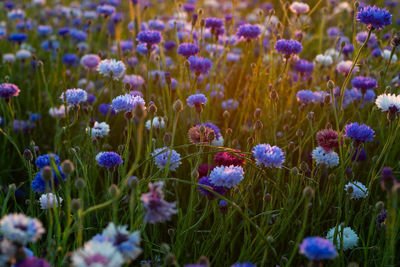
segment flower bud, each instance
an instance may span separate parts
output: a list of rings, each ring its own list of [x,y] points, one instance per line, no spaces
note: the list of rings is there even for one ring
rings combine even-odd
[[[304,198],[309,199],[313,197],[314,195],[314,191],[310,186],[309,188],[308,186],[304,188],[303,193]]]
[[[183,109],[183,104],[179,99],[175,101],[173,105],[173,108],[176,113],[178,113],[182,111]]]
[[[120,192],[120,191],[117,185],[113,184],[112,184],[109,189],[109,193],[112,198],[115,198],[119,196]]]
[[[53,171],[50,166],[45,166],[42,170],[42,178],[46,181],[50,181],[53,177]]]
[[[64,174],[68,176],[74,172],[74,165],[70,160],[66,160],[61,163],[61,167]]]
[[[80,178],[78,178],[74,181],[76,182],[74,183],[76,188],[78,189],[76,190],[81,190],[85,188],[86,187],[86,183],[84,179]]]

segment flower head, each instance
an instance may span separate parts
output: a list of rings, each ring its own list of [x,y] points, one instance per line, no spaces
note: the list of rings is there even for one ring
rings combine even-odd
[[[15,84],[7,83],[4,83],[0,84],[0,98],[3,98],[8,99],[12,97],[13,96],[18,96],[20,91],[20,89]]]
[[[140,247],[140,242],[141,240],[139,231],[129,232],[126,225],[122,226],[117,226],[111,221],[103,231],[101,235],[96,235],[93,239],[94,241],[103,242],[110,242],[122,255],[126,263],[137,258],[142,251]]]
[[[207,97],[203,94],[196,94],[189,96],[186,101],[189,107],[193,107],[203,105],[207,103]]]
[[[98,66],[101,60],[99,56],[95,54],[88,54],[84,56],[83,56],[80,61],[80,64],[86,68],[87,69],[91,70],[95,70]]]
[[[281,168],[283,163],[285,162],[285,155],[281,148],[267,144],[259,144],[253,148],[252,151],[254,157],[255,157],[257,165],[261,165],[261,164],[268,168],[269,167],[274,167]]]
[[[125,65],[122,61],[118,61],[114,59],[105,59],[100,62],[97,68],[98,72],[102,75],[107,77],[111,77],[115,80],[117,80],[121,79],[124,75],[126,70],[126,66]]]
[[[376,79],[368,77],[358,76],[352,79],[352,86],[363,91],[364,92],[367,90],[371,89],[375,89],[377,87],[377,83]]]
[[[242,167],[240,166],[236,166],[233,165],[229,166],[218,166],[213,169],[210,174],[209,179],[211,183],[215,186],[223,186],[228,188],[232,188],[236,186],[243,178],[244,172]]]
[[[244,24],[239,27],[237,32],[236,35],[240,38],[242,38],[246,40],[252,40],[256,39],[260,36],[261,32],[260,26],[248,24]]]
[[[337,166],[339,163],[339,157],[337,153],[332,150],[328,151],[326,151],[323,147],[319,146],[318,147],[314,149],[312,153],[312,157],[315,161],[317,165],[324,165],[330,168],[333,167]]]
[[[299,90],[296,95],[297,101],[302,103],[307,104],[314,102],[315,98],[315,97],[314,93],[310,90]]]
[[[67,104],[72,106],[76,106],[86,101],[87,101],[87,99],[88,95],[86,91],[82,89],[69,89],[64,93],[62,93],[61,98],[64,102],[65,100]]]
[[[160,170],[162,170],[169,166],[169,170],[174,171],[178,168],[181,163],[180,158],[181,160],[181,157],[179,153],[178,153],[174,150],[167,147],[165,147],[161,148],[155,149],[152,155],[154,158],[155,163]]]
[[[66,179],[66,177],[62,170],[60,166],[57,166],[57,169],[52,169],[52,176],[53,182],[46,182],[45,177],[43,177],[44,171],[44,169],[42,169],[36,174],[35,178],[32,182],[31,187],[32,187],[32,191],[39,194],[44,193],[51,188],[51,183],[55,184],[54,185],[54,186],[58,186],[60,182],[59,179],[60,177],[64,182]]]
[[[225,187],[221,186],[216,186],[212,184],[209,177],[205,176],[201,178],[200,178],[198,182],[199,186],[198,187],[200,194],[204,195],[212,199],[216,197],[216,195],[212,192],[213,191],[221,195],[224,195],[226,192],[227,191]],[[212,191],[206,189],[202,186],[206,186],[210,188]]]
[[[399,113],[400,111],[400,96],[398,96],[394,94],[381,94],[383,95],[379,95],[375,101],[376,104],[379,109],[383,112],[387,112],[392,111],[395,113]]]
[[[126,95],[122,95],[118,96],[112,100],[112,108],[115,112],[126,111],[124,112],[129,112],[133,110],[138,105],[145,105],[145,103],[144,99],[140,96],[133,96],[130,94],[124,94]]]
[[[123,161],[119,155],[120,154],[118,154],[114,152],[99,152],[96,156],[96,160],[97,164],[101,166],[101,167],[112,168],[119,165],[123,163]]]
[[[14,214],[9,214],[3,217],[0,221],[0,231],[4,236],[6,238],[10,241],[18,243],[22,245],[25,245],[30,242],[36,242],[42,235],[45,231],[42,224],[39,220],[25,216],[24,214],[12,213]]]
[[[216,154],[214,158],[214,162],[218,165],[228,166],[232,165],[237,166],[242,166],[245,162],[244,158],[245,156],[244,154],[238,153],[231,153],[223,151],[216,153]]]
[[[339,146],[338,135],[339,134],[335,131],[331,129],[324,129],[317,132],[316,136],[316,140],[319,146],[323,148],[327,151],[329,151],[333,149],[334,148]]]
[[[277,41],[275,45],[275,49],[279,52],[278,53],[284,54],[286,57],[290,57],[292,55],[297,54],[301,52],[303,48],[301,44],[297,40],[289,39],[291,40],[281,39]]]
[[[299,246],[299,253],[304,255],[310,260],[319,260],[332,259],[337,258],[338,254],[335,247],[331,241],[321,237],[306,237],[308,238],[304,238],[302,242]]]
[[[20,261],[15,264],[15,267],[50,267],[50,264],[44,259],[33,257],[28,257]]]
[[[74,252],[71,258],[73,267],[120,267],[124,264],[124,260],[122,255],[112,243],[108,242],[100,242],[92,240],[86,243],[85,243],[84,247]]]
[[[152,46],[161,42],[162,38],[161,33],[158,31],[141,31],[138,35],[137,39],[140,43],[144,43],[150,46]]]
[[[368,5],[359,9],[358,13],[357,11],[356,19],[360,22],[367,25],[369,29],[370,28],[371,28],[379,30],[383,29],[384,26],[390,25],[392,21],[391,22],[392,15],[385,9],[387,8],[379,8],[375,6],[372,6],[374,7]]]
[[[177,213],[178,211],[174,209],[177,203],[169,203],[164,200],[164,195],[162,191],[164,184],[163,182],[157,182],[155,183],[149,183],[149,193],[142,194],[140,198],[146,210],[145,218],[144,219],[146,222],[154,224],[154,223],[163,222],[167,220],[170,220],[172,215]]]
[[[54,207],[59,207],[59,204],[58,199],[60,200],[60,204],[62,203],[63,199],[54,195],[52,194],[54,193],[45,193],[47,194],[42,194],[39,200],[39,202],[42,210],[43,209],[50,209]]]
[[[332,242],[334,242],[334,238],[335,232],[336,229],[336,240],[335,240],[338,247],[341,247],[341,240],[343,240],[343,251],[357,247],[359,238],[355,232],[349,227],[347,227],[343,228],[340,224],[337,229],[337,231],[335,226],[328,231],[326,238]]]
[[[181,43],[178,48],[177,53],[187,58],[188,58],[195,55],[199,52],[199,48],[196,44],[190,43]]]
[[[188,59],[190,65],[189,69],[198,75],[203,74],[207,74],[212,67],[212,63],[208,58],[204,58],[196,56],[190,56]]]
[[[46,166],[51,166],[52,159],[56,165],[60,164],[60,160],[58,155],[51,153],[49,154],[42,155],[37,157],[35,161],[36,166],[40,169]]]
[[[345,191],[349,193],[351,195],[351,199],[355,199],[366,198],[368,194],[368,189],[360,182],[356,181],[354,182],[350,182],[345,185]],[[351,191],[350,189],[351,187]]]
[[[102,122],[100,123],[96,121],[94,124],[95,125],[91,128],[86,128],[86,132],[93,138],[102,138],[108,135],[110,129],[109,125],[105,122]]]
[[[358,124],[356,121],[355,123],[351,123],[346,125],[344,130],[345,132],[345,136],[350,138],[354,141],[364,143],[368,141],[373,141],[375,134],[374,130],[372,129],[367,125],[363,124]]]
[[[292,3],[289,8],[293,13],[298,14],[303,14],[308,12],[310,8],[308,4],[296,1]]]

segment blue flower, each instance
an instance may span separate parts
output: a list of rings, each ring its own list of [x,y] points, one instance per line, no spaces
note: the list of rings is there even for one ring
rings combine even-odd
[[[69,89],[64,93],[62,93],[61,98],[64,102],[65,100],[68,105],[76,106],[86,101],[87,101],[87,93],[85,90],[81,89],[77,88],[79,89]]]
[[[96,160],[97,164],[101,166],[101,167],[112,168],[119,165],[123,163],[123,161],[119,155],[117,153],[113,152],[99,152],[96,156]]]
[[[15,264],[15,267],[50,267],[51,265],[44,259],[33,257],[29,257],[20,261]]]
[[[256,265],[250,262],[247,262],[243,263],[236,263],[230,266],[233,267],[257,267]]]
[[[216,167],[212,170],[210,174],[210,178],[209,178],[212,185],[217,186],[223,186],[228,188],[232,188],[236,186],[239,182],[243,180],[243,178],[244,172],[242,167],[240,166],[236,166],[233,165],[229,166],[220,166]]]
[[[285,162],[285,155],[281,148],[280,148],[276,146],[271,146],[268,144],[259,144],[253,148],[252,151],[254,157],[255,157],[257,165],[261,165],[262,164],[266,167],[274,167],[281,168],[283,163]]]
[[[99,105],[98,110],[102,115],[107,116],[109,112],[111,116],[115,115],[116,114],[115,110],[112,109],[111,105],[106,103],[103,103]]]
[[[72,66],[77,65],[79,61],[79,57],[76,54],[69,53],[65,54],[62,58],[62,63],[63,63],[68,66]]]
[[[260,35],[261,34],[261,30],[259,26],[255,25],[248,24],[244,24],[239,27],[237,32],[236,34],[239,38],[243,38],[247,40],[257,39]]]
[[[42,155],[38,157],[37,158],[35,162],[36,166],[40,169],[46,166],[51,166],[51,158],[52,156],[53,160],[56,165],[60,164],[60,160],[58,155],[52,153],[50,154]]]
[[[145,103],[144,99],[140,96],[133,96],[130,94],[124,94],[126,95],[122,95],[118,96],[112,100],[112,109],[117,113],[121,111],[129,112],[131,111],[139,104],[144,106],[146,104]]]
[[[356,19],[360,22],[367,25],[370,29],[371,26],[374,29],[380,30],[384,28],[383,27],[391,24],[391,19],[392,15],[385,9],[387,8],[379,8],[375,6],[371,7],[372,6],[367,6],[359,9],[358,13],[357,11]]]
[[[24,33],[13,33],[9,35],[8,40],[12,42],[19,43],[21,43],[27,40],[27,35]]]
[[[300,249],[299,253],[304,255],[310,260],[316,260],[316,261],[336,258],[338,255],[336,248],[331,241],[321,237],[308,237],[304,239],[303,239],[302,243],[299,245],[299,249]]]
[[[192,43],[181,43],[178,48],[177,53],[187,58],[188,58],[195,55],[199,52],[199,49],[197,45]]]
[[[23,246],[30,242],[36,242],[42,235],[45,231],[41,222],[37,219],[28,217],[23,214],[16,213],[12,213],[4,216],[0,221],[0,231],[4,236],[8,240],[12,242],[17,244],[22,247]]]
[[[41,169],[36,175],[34,180],[33,180],[31,185],[32,189],[32,191],[36,193],[41,194],[46,192],[46,181],[44,180],[42,175],[43,173],[43,169]],[[57,168],[58,172],[59,173],[56,172],[53,168],[53,181],[55,186],[57,186],[59,184],[58,175],[59,174],[64,182],[66,180],[66,176],[65,175],[62,171],[61,166],[57,166]],[[51,184],[50,182],[47,186],[49,188],[51,188]]]
[[[363,91],[364,92],[367,90],[376,88],[377,87],[377,83],[376,79],[368,77],[358,76],[352,79],[352,86]]]
[[[160,170],[162,170],[166,168],[169,163],[169,170],[171,171],[175,171],[177,167],[178,168],[181,163],[180,158],[181,160],[181,157],[179,153],[178,153],[174,150],[167,147],[165,147],[161,148],[155,149],[152,155],[154,158],[155,163]]]
[[[212,199],[216,197],[216,195],[212,192],[213,191],[217,193],[221,195],[223,195],[225,194],[227,190],[222,186],[216,186],[212,184],[209,178],[210,177],[205,176],[200,179],[199,178],[198,184],[201,185],[203,185],[198,187],[200,194],[204,195]],[[202,187],[203,186],[205,186],[209,187],[212,191],[211,191],[208,190]]]
[[[374,130],[367,125],[363,124],[358,124],[356,121],[355,123],[351,123],[346,125],[344,130],[345,132],[345,136],[350,138],[354,141],[356,142],[360,142],[365,143],[363,142],[373,141],[375,134]]]
[[[52,33],[52,27],[48,25],[40,25],[37,27],[37,31],[39,35],[44,36],[48,35]]]
[[[275,49],[280,53],[286,55],[284,56],[289,57],[292,55],[297,54],[301,52],[303,48],[301,44],[297,40],[289,39],[291,40],[281,39],[277,41],[275,45]]]
[[[310,62],[306,60],[298,60],[295,64],[295,66],[294,67],[297,72],[304,73],[312,73],[314,65]]]
[[[189,69],[198,75],[203,74],[207,74],[212,67],[212,63],[208,58],[204,58],[196,56],[190,56],[188,59],[190,65]]]
[[[147,44],[148,46],[152,46],[161,42],[162,38],[161,33],[158,31],[141,31],[138,35],[137,39],[139,42]]]
[[[99,5],[97,8],[97,12],[102,15],[109,16],[115,13],[116,10],[115,7],[114,7],[110,5]]]
[[[207,99],[204,94],[196,94],[189,96],[186,101],[189,107],[194,107],[206,104],[207,103]]]
[[[69,32],[73,40],[77,42],[82,42],[86,41],[88,37],[87,33],[81,30],[75,29],[73,29]]]

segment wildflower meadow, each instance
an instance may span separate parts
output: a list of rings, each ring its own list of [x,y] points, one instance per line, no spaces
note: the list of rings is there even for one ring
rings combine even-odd
[[[0,0],[0,267],[113,267],[132,266],[221,267],[290,266],[400,266],[400,60],[400,2],[396,0],[298,0],[22,0]]]

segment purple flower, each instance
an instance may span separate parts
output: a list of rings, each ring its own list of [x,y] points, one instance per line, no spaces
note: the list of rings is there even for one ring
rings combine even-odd
[[[294,67],[297,72],[302,73],[312,73],[314,65],[310,62],[306,60],[298,60],[295,65]]]
[[[375,6],[371,7],[372,6],[367,6],[359,9],[358,13],[357,11],[356,19],[360,22],[367,25],[369,29],[370,28],[371,28],[379,30],[383,29],[383,27],[391,24],[391,19],[392,15],[385,9],[387,8],[379,8]]]
[[[30,257],[32,258],[27,258],[16,263],[15,267],[50,267],[50,264],[44,259],[37,258],[35,257]]]
[[[179,212],[175,208],[177,203],[170,203],[164,200],[164,195],[162,191],[163,185],[164,187],[164,182],[158,182],[154,183],[149,183],[149,193],[142,194],[140,198],[146,211],[144,219],[147,223],[151,223],[152,224],[171,220],[171,216]]]
[[[297,54],[301,52],[303,48],[301,44],[297,40],[289,39],[291,40],[281,39],[277,41],[275,45],[275,49],[280,53],[286,55],[284,56],[289,57],[292,55]]]
[[[352,86],[360,90],[365,93],[367,91],[365,90],[373,89],[377,87],[377,83],[376,79],[368,77],[358,76],[352,79]]]
[[[12,97],[13,96],[18,96],[20,91],[20,90],[17,85],[10,83],[4,83],[0,84],[0,98],[3,98],[8,99]]]
[[[99,5],[97,8],[97,12],[102,15],[107,16],[109,16],[115,13],[116,10],[114,6],[110,5]]]
[[[130,94],[124,94],[126,95],[122,95],[118,96],[112,100],[112,107],[117,113],[121,111],[129,112],[133,110],[137,105],[145,105],[145,103],[144,99],[140,96],[134,96]]]
[[[261,165],[261,164],[268,168],[269,167],[274,167],[281,168],[283,163],[285,162],[285,155],[281,148],[280,148],[276,146],[271,146],[268,144],[259,144],[253,148],[252,151],[253,155],[256,160],[257,165]]]
[[[161,42],[162,38],[161,33],[158,31],[141,31],[138,35],[137,39],[139,42],[147,44],[148,46],[152,46]]]
[[[177,53],[187,58],[188,58],[195,55],[199,52],[199,49],[197,45],[192,43],[181,43],[178,48]]]
[[[84,56],[83,56],[80,61],[81,65],[90,70],[95,70],[100,62],[101,60],[99,56],[95,54],[88,54]]]
[[[328,259],[333,259],[337,257],[338,255],[336,248],[331,241],[321,237],[308,237],[304,239],[303,240],[302,242],[299,246],[299,253],[304,255],[310,260],[316,261]]]
[[[188,59],[190,65],[189,69],[198,75],[203,74],[207,74],[212,67],[212,63],[208,58],[204,58],[196,56],[190,56]]]
[[[189,96],[187,99],[187,103],[189,107],[194,107],[206,104],[207,103],[207,99],[204,94],[196,94]]]
[[[307,104],[311,103],[315,100],[315,96],[313,92],[309,90],[301,90],[296,93],[297,101],[302,103]]]
[[[368,125],[362,124],[358,124],[356,121],[355,123],[351,123],[346,125],[344,130],[345,132],[345,136],[351,138],[353,141],[358,142],[364,143],[368,141],[373,141],[373,140],[375,136],[373,128],[372,130]]]
[[[204,195],[212,199],[216,197],[216,195],[212,192],[213,191],[217,193],[221,195],[223,195],[225,194],[227,190],[222,186],[216,186],[211,183],[209,177],[205,176],[198,181],[198,184],[201,185],[209,187],[212,190],[210,191],[201,186],[199,186],[198,187],[200,194]]]
[[[238,30],[236,34],[239,38],[243,38],[247,40],[251,40],[256,39],[260,36],[261,32],[260,26],[248,24],[242,24],[238,29]]]
[[[212,17],[210,17],[205,19],[205,27],[208,28],[213,29],[222,28],[223,26],[223,20],[218,18]]]
[[[64,102],[65,100],[67,104],[72,106],[76,106],[86,101],[87,99],[87,93],[85,90],[81,89],[77,88],[79,89],[69,89],[64,93],[62,93],[61,98]]]

